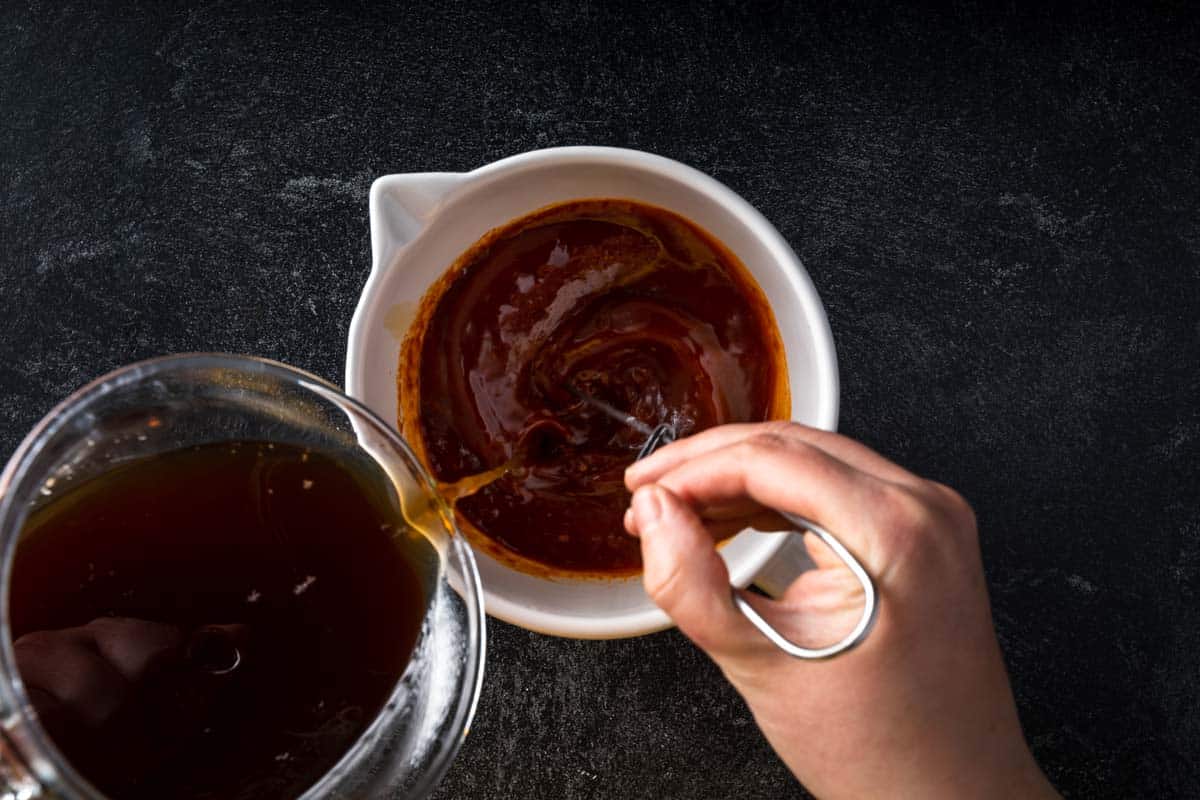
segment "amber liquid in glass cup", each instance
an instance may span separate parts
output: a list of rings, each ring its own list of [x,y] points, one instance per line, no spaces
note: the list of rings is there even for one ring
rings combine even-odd
[[[3,636],[0,642],[0,700],[10,722],[3,734],[3,771],[13,797],[228,797],[425,796],[444,771],[463,736],[473,710],[482,671],[482,616],[474,561],[421,468],[395,433],[339,391],[316,378],[271,361],[198,354],[128,366],[83,388],[48,416],[19,448],[0,482],[0,542],[3,558]]]

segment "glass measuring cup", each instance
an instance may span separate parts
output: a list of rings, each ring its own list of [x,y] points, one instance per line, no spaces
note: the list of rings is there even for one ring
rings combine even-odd
[[[302,795],[303,800],[332,797],[426,797],[451,762],[471,722],[482,679],[485,641],[482,594],[473,556],[452,522],[429,477],[397,434],[368,410],[321,379],[276,362],[243,356],[196,354],[160,358],[126,366],[83,387],[48,414],[18,447],[0,478],[0,798],[56,797],[71,800],[98,800],[103,797],[62,755],[39,720],[16,664],[9,618],[9,589],[14,554],[28,513],[70,486],[103,473],[124,462],[187,447],[236,440],[260,440],[349,454],[377,465],[391,486],[396,513],[428,540],[435,557],[425,616],[408,666],[380,712],[334,766]]]

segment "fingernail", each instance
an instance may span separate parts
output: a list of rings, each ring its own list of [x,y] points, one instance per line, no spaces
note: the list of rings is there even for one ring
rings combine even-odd
[[[627,508],[624,514],[623,521],[624,529],[631,535],[637,535],[637,530],[635,526],[635,521],[632,508]]]
[[[649,528],[656,525],[662,514],[662,501],[660,495],[661,490],[656,486],[649,486],[639,489],[633,496],[631,507],[639,532],[644,532]]]

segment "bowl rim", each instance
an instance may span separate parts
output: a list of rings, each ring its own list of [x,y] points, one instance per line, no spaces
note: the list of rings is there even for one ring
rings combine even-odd
[[[365,321],[379,303],[387,301],[379,291],[385,277],[407,246],[421,235],[445,204],[470,191],[473,186],[534,168],[552,166],[600,165],[647,172],[672,180],[714,200],[733,218],[745,226],[771,255],[771,261],[783,272],[799,307],[813,345],[815,382],[819,387],[816,415],[805,424],[832,431],[837,429],[840,398],[840,384],[836,351],[826,312],[810,276],[791,246],[763,214],[738,194],[705,172],[669,158],[637,150],[604,146],[569,146],[534,150],[506,157],[466,172],[427,172],[393,173],[376,178],[371,187],[369,209],[372,244],[372,267],[351,320],[347,344],[345,378],[346,393],[366,404],[364,363],[372,336]],[[483,589],[487,613],[504,621],[540,633],[584,639],[626,638],[663,630],[675,625],[664,612],[650,603],[647,607],[610,616],[582,616],[530,608],[493,592],[485,582]],[[410,240],[402,242],[390,241],[382,197],[393,182],[414,180],[423,176],[442,191],[433,201],[425,224]],[[746,586],[784,544],[784,535],[763,537],[752,558],[730,571],[734,584]]]

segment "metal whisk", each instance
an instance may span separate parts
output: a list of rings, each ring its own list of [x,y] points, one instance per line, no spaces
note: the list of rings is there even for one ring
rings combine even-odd
[[[795,527],[795,533],[810,532],[822,540],[838,557],[858,580],[864,592],[864,607],[861,617],[852,630],[840,641],[824,648],[807,648],[796,644],[783,635],[761,616],[740,593],[736,587],[732,587],[733,602],[740,612],[770,641],[789,656],[809,660],[827,659],[851,649],[866,639],[876,620],[878,609],[878,597],[873,581],[861,564],[837,538],[815,522],[789,512],[775,511]],[[599,399],[589,396],[567,383],[566,388],[575,396],[598,410],[648,436],[637,455],[636,461],[647,457],[661,447],[676,441],[678,433],[673,426],[665,422],[653,427]]]

